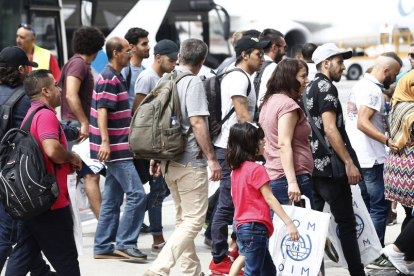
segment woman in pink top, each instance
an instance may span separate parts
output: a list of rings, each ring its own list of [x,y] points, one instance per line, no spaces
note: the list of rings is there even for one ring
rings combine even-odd
[[[273,262],[267,247],[267,239],[273,234],[273,226],[269,206],[281,219],[285,223],[291,240],[295,241],[299,240],[299,234],[296,227],[284,211],[280,204],[272,193],[269,184],[270,180],[263,166],[254,162],[258,156],[263,154],[264,146],[264,132],[257,124],[249,122],[237,123],[231,127],[229,136],[227,152],[225,158],[228,167],[232,170],[231,184],[232,194],[235,210],[234,217],[237,222],[237,235],[240,255],[245,255],[245,266],[244,275],[249,276],[263,276],[276,275],[276,269]]]
[[[281,204],[288,204],[290,198],[298,203],[302,193],[310,199],[312,209],[314,209],[314,203],[310,180],[313,169],[313,160],[308,138],[311,133],[311,128],[304,113],[299,105],[301,96],[309,82],[308,77],[308,68],[306,63],[300,60],[294,59],[284,59],[278,65],[270,79],[267,85],[267,91],[260,109],[260,123],[265,133],[267,143],[265,148],[266,162],[265,166],[271,180],[270,185],[273,193]]]

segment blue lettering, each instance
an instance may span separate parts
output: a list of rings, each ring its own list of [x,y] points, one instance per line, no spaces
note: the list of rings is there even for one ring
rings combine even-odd
[[[294,270],[294,266],[292,264],[292,269],[291,273],[293,274]]]
[[[281,263],[279,266],[279,271],[283,271],[284,269],[284,265]]]
[[[302,276],[304,272],[307,272],[307,276],[309,276],[309,268],[305,270],[305,268],[302,268],[302,270],[301,274]]]
[[[365,240],[363,240],[363,245],[366,246],[366,244],[371,244],[371,241],[370,243],[369,239]]]
[[[309,221],[308,223],[308,229],[307,227],[308,231],[310,227],[313,227],[313,231],[315,231],[315,223],[313,224],[312,225]]]
[[[353,203],[353,206],[357,206],[355,207],[358,208],[358,206],[355,200]]]
[[[402,0],[399,0],[398,7],[399,11],[402,16],[407,16],[411,14],[414,10],[414,6],[410,11],[407,12],[405,11],[402,4]]]
[[[294,219],[293,222],[297,228],[300,226],[300,222],[296,219]],[[297,225],[294,223],[297,222]]]

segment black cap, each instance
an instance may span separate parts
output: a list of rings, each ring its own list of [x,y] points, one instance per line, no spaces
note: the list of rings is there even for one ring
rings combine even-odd
[[[159,41],[154,48],[154,55],[160,54],[161,55],[166,55],[172,59],[177,60],[178,58],[179,49],[177,45],[177,44],[170,40],[166,39]]]
[[[255,49],[262,49],[267,47],[271,42],[269,41],[259,41],[259,39],[254,37],[248,36],[243,36],[243,37],[239,39],[237,43],[235,48],[236,52],[236,57],[240,56],[242,52],[252,48]]]
[[[33,67],[38,67],[38,64],[29,60],[24,50],[19,47],[15,46],[10,46],[3,49],[0,54],[0,67],[17,67],[21,65],[27,65]]]

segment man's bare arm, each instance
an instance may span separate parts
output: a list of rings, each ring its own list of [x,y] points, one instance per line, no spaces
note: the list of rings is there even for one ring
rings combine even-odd
[[[247,98],[243,96],[233,96],[232,99],[235,110],[236,115],[238,122],[252,121],[252,119],[248,112],[248,105]]]
[[[72,76],[68,76],[66,80],[66,98],[68,102],[70,108],[77,119],[81,125],[81,129],[80,136],[82,140],[83,140],[89,137],[89,121],[84,112],[82,104],[79,97],[79,90],[81,85],[81,81],[79,78]]]
[[[147,95],[143,94],[137,93],[136,95],[135,93],[135,98],[133,104],[132,111],[132,115],[134,115],[141,102],[143,101],[146,96]]]

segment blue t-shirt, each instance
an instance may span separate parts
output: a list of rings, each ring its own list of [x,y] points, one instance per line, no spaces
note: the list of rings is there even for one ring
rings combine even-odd
[[[31,106],[30,98],[26,95],[24,95],[14,106],[12,116],[13,116],[12,127],[13,128],[20,128],[21,124],[27,113],[27,112]],[[1,85],[0,86],[0,105],[4,103],[14,91],[22,86],[22,84],[18,86],[13,88],[7,85],[3,84]]]
[[[393,83],[396,85],[397,85],[398,81],[406,74],[410,71],[411,71],[411,69],[406,71],[405,71],[397,75],[396,80],[397,81]]]
[[[130,109],[132,109],[134,100],[135,98],[135,92],[134,90],[136,81],[139,75],[145,68],[144,66],[138,67],[134,66],[131,62],[130,65],[130,66],[122,69],[121,73],[125,80],[128,80],[129,68],[131,68],[131,80],[128,88],[129,100]]]

